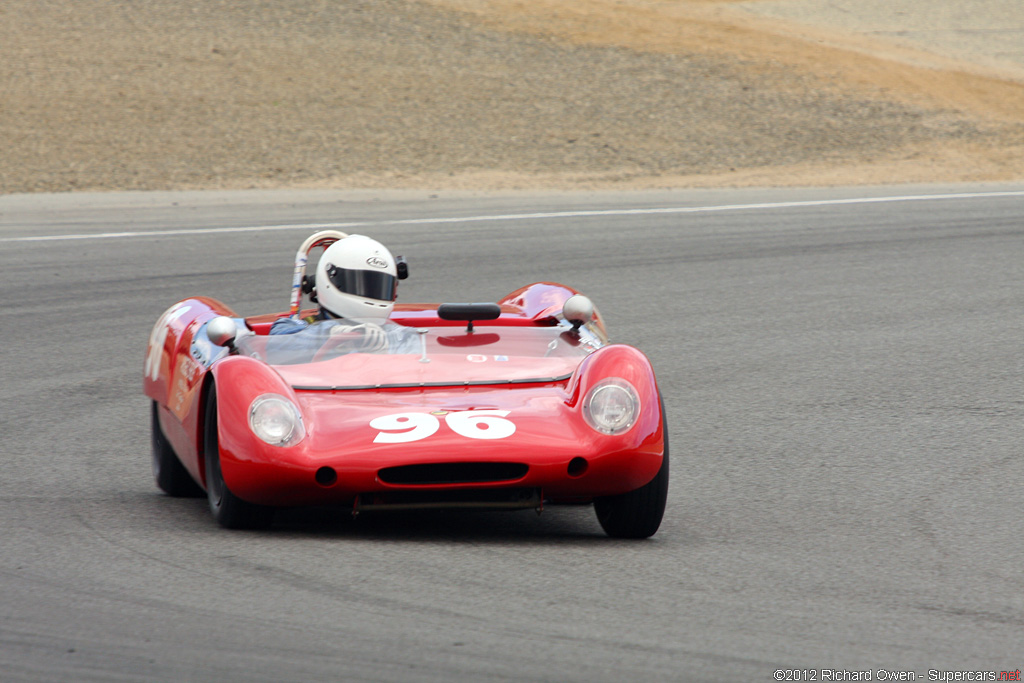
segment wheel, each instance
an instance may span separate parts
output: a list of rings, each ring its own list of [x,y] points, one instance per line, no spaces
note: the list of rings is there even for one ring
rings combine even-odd
[[[667,425],[662,404],[662,419],[664,434],[664,451],[662,464],[657,474],[649,483],[635,490],[620,495],[597,498],[593,503],[599,522],[607,535],[616,538],[626,538],[639,539],[651,537],[658,529],[662,520],[667,498],[669,479],[669,447]]]
[[[163,432],[159,423],[158,411],[159,407],[157,402],[153,400],[151,408],[152,460],[152,467],[155,480],[158,487],[167,494],[174,497],[203,497],[203,491],[181,463]]]
[[[233,529],[265,529],[271,527],[275,508],[250,503],[239,498],[230,491],[223,479],[220,464],[220,455],[218,439],[216,395],[215,389],[211,389],[206,404],[204,438],[204,448],[207,496],[213,516],[222,527]]]
[[[387,334],[380,326],[370,323],[364,323],[355,326],[339,325],[332,328],[329,337],[314,354],[312,361],[317,362],[342,355],[359,352],[366,353],[373,353],[387,348]]]

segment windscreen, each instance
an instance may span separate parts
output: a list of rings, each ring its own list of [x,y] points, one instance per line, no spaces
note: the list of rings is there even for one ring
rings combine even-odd
[[[597,348],[597,343],[561,327],[477,327],[470,333],[463,327],[416,328],[390,323],[383,325],[346,325],[338,321],[319,321],[294,334],[280,335],[250,335],[239,338],[237,344],[241,353],[258,358],[274,366],[293,386],[344,387],[395,386],[437,383],[471,383],[563,379],[571,373],[583,358]]]

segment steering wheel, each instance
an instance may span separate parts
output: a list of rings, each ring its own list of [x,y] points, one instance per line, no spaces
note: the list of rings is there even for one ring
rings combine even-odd
[[[329,338],[314,355],[312,361],[316,362],[327,359],[333,355],[341,355],[345,353],[371,353],[387,349],[388,344],[386,332],[380,326],[370,323],[364,323],[352,326],[340,324],[332,328]]]

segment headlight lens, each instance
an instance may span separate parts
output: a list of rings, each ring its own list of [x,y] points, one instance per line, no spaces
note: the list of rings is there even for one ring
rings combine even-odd
[[[635,388],[626,380],[619,378],[608,378],[595,385],[585,396],[582,407],[584,418],[591,427],[599,432],[611,435],[620,434],[628,430],[635,424],[640,412],[640,401]]]
[[[249,424],[254,434],[267,443],[276,446],[288,446],[299,442],[304,438],[305,432],[301,417],[297,407],[285,397],[275,394],[264,394],[254,400],[249,409]]]

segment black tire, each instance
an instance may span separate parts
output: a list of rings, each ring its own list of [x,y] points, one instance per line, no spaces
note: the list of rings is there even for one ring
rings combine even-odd
[[[218,437],[216,394],[215,389],[211,388],[206,404],[204,428],[204,454],[207,496],[212,514],[220,526],[231,529],[268,529],[273,522],[274,508],[250,503],[239,498],[230,491],[223,479],[220,466],[220,455]]]
[[[153,400],[151,408],[152,466],[155,481],[158,487],[168,495],[175,497],[187,497],[194,498],[203,496],[204,492],[201,486],[197,484],[180,461],[163,432],[160,425],[158,415],[159,407],[157,402]]]
[[[620,495],[597,498],[594,502],[595,511],[599,522],[608,536],[616,538],[642,539],[652,536],[658,529],[663,517],[667,499],[669,480],[669,444],[663,404],[661,409],[664,434],[664,445],[663,462],[657,474],[649,483],[635,490]]]

